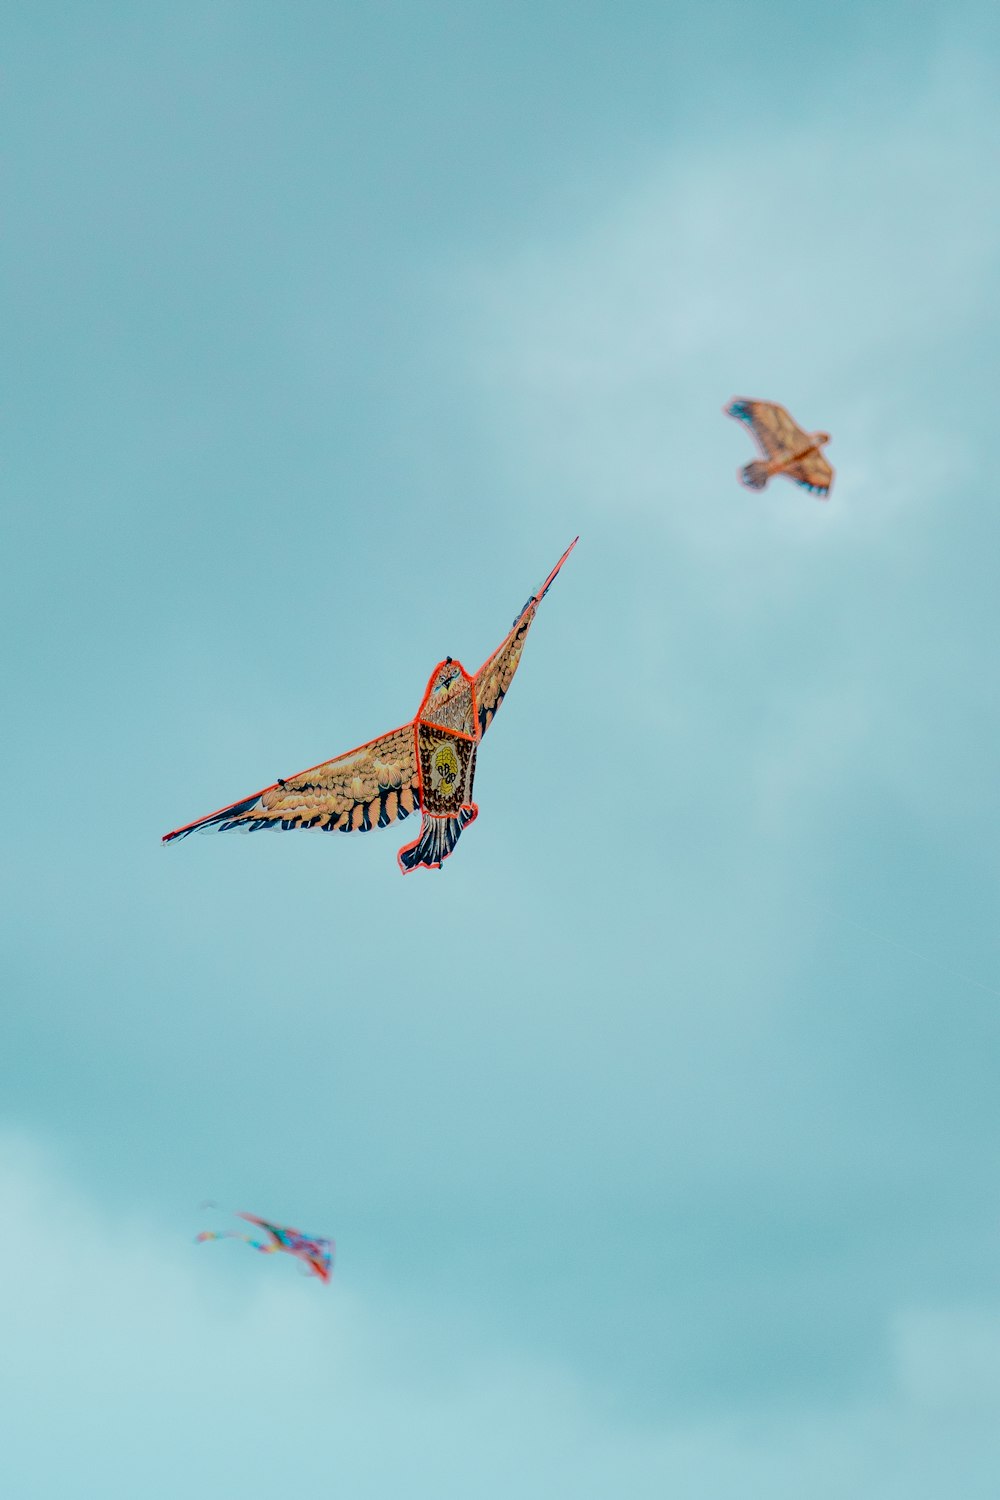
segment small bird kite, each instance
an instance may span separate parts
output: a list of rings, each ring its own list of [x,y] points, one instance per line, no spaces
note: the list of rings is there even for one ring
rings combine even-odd
[[[196,831],[213,831],[311,828],[345,833],[366,831],[400,821],[418,808],[422,817],[420,836],[399,850],[397,859],[404,874],[421,866],[438,869],[453,851],[462,832],[479,814],[471,795],[479,743],[507,694],[538,607],[579,538],[575,539],[535,594],[530,596],[504,640],[473,677],[451,656],[435,667],[414,720],[343,755],[291,777],[163,836],[166,844]]]
[[[808,434],[798,427],[786,409],[775,403],[736,398],[724,410],[726,414],[745,423],[752,433],[764,458],[743,466],[739,474],[741,482],[750,489],[763,490],[771,476],[784,475],[824,500],[828,498],[835,472],[820,450],[830,439],[829,434],[822,432]]]
[[[235,1231],[202,1231],[196,1237],[196,1243],[232,1238],[239,1240],[266,1254],[285,1252],[297,1258],[303,1265],[307,1273],[316,1276],[325,1283],[330,1281],[336,1244],[332,1239],[307,1235],[296,1229],[275,1224],[248,1213],[239,1213],[239,1217],[265,1231],[269,1238],[264,1241]]]

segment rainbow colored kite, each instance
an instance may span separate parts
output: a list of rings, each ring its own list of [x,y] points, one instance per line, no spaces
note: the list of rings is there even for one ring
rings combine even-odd
[[[244,1242],[264,1254],[288,1253],[300,1261],[308,1274],[316,1276],[325,1283],[331,1279],[336,1244],[332,1239],[307,1235],[294,1228],[278,1225],[248,1213],[238,1213],[239,1217],[265,1231],[269,1238],[261,1240],[237,1231],[202,1231],[196,1236],[195,1243],[232,1238]]]

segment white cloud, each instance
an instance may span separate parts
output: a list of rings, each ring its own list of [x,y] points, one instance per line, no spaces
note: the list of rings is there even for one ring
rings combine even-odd
[[[893,1342],[900,1387],[916,1407],[947,1412],[985,1412],[1000,1420],[1000,1307],[994,1302],[973,1302],[948,1306],[913,1307],[901,1310],[896,1321]]]

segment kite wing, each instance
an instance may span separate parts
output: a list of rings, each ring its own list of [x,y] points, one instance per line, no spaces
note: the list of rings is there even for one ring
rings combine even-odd
[[[787,410],[778,404],[741,398],[736,398],[725,408],[726,414],[740,420],[749,428],[763,455],[769,459],[788,458],[810,445],[811,439],[793,420]]]
[[[367,831],[407,817],[419,804],[419,785],[413,725],[406,725],[339,757],[319,765],[164,835],[165,844],[197,831],[212,831],[311,828],[343,832]]]
[[[280,1226],[272,1223],[250,1213],[240,1212],[239,1217],[263,1230],[271,1236],[272,1246],[274,1250],[285,1248],[286,1236],[288,1232]]]
[[[579,539],[575,538],[538,590],[529,597],[504,640],[478,671],[474,680],[475,700],[480,738],[492,722],[507,692],[519,664],[525,640],[540,603]]]
[[[815,449],[802,459],[788,465],[782,469],[781,473],[822,499],[828,498],[834,475],[833,468],[819,450]]]

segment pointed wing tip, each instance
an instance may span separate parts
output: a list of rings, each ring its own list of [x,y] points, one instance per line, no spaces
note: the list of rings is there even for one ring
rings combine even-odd
[[[579,535],[573,539],[536,593],[532,597],[536,603],[541,601],[580,539]]]
[[[749,403],[748,398],[734,397],[722,407],[722,411],[724,415],[745,421],[747,414],[747,408]]]
[[[224,831],[222,825],[248,811],[269,792],[277,788],[278,782],[249,797],[228,805],[178,828],[162,836],[161,845],[177,841],[193,833]]]
[[[161,847],[165,847],[173,843],[178,842],[192,833],[205,829],[207,824],[211,828],[211,818],[204,818],[179,827],[161,836]]]
[[[577,535],[565,550],[557,563],[550,576],[550,580],[554,578],[571,554],[580,540],[580,536]]]

